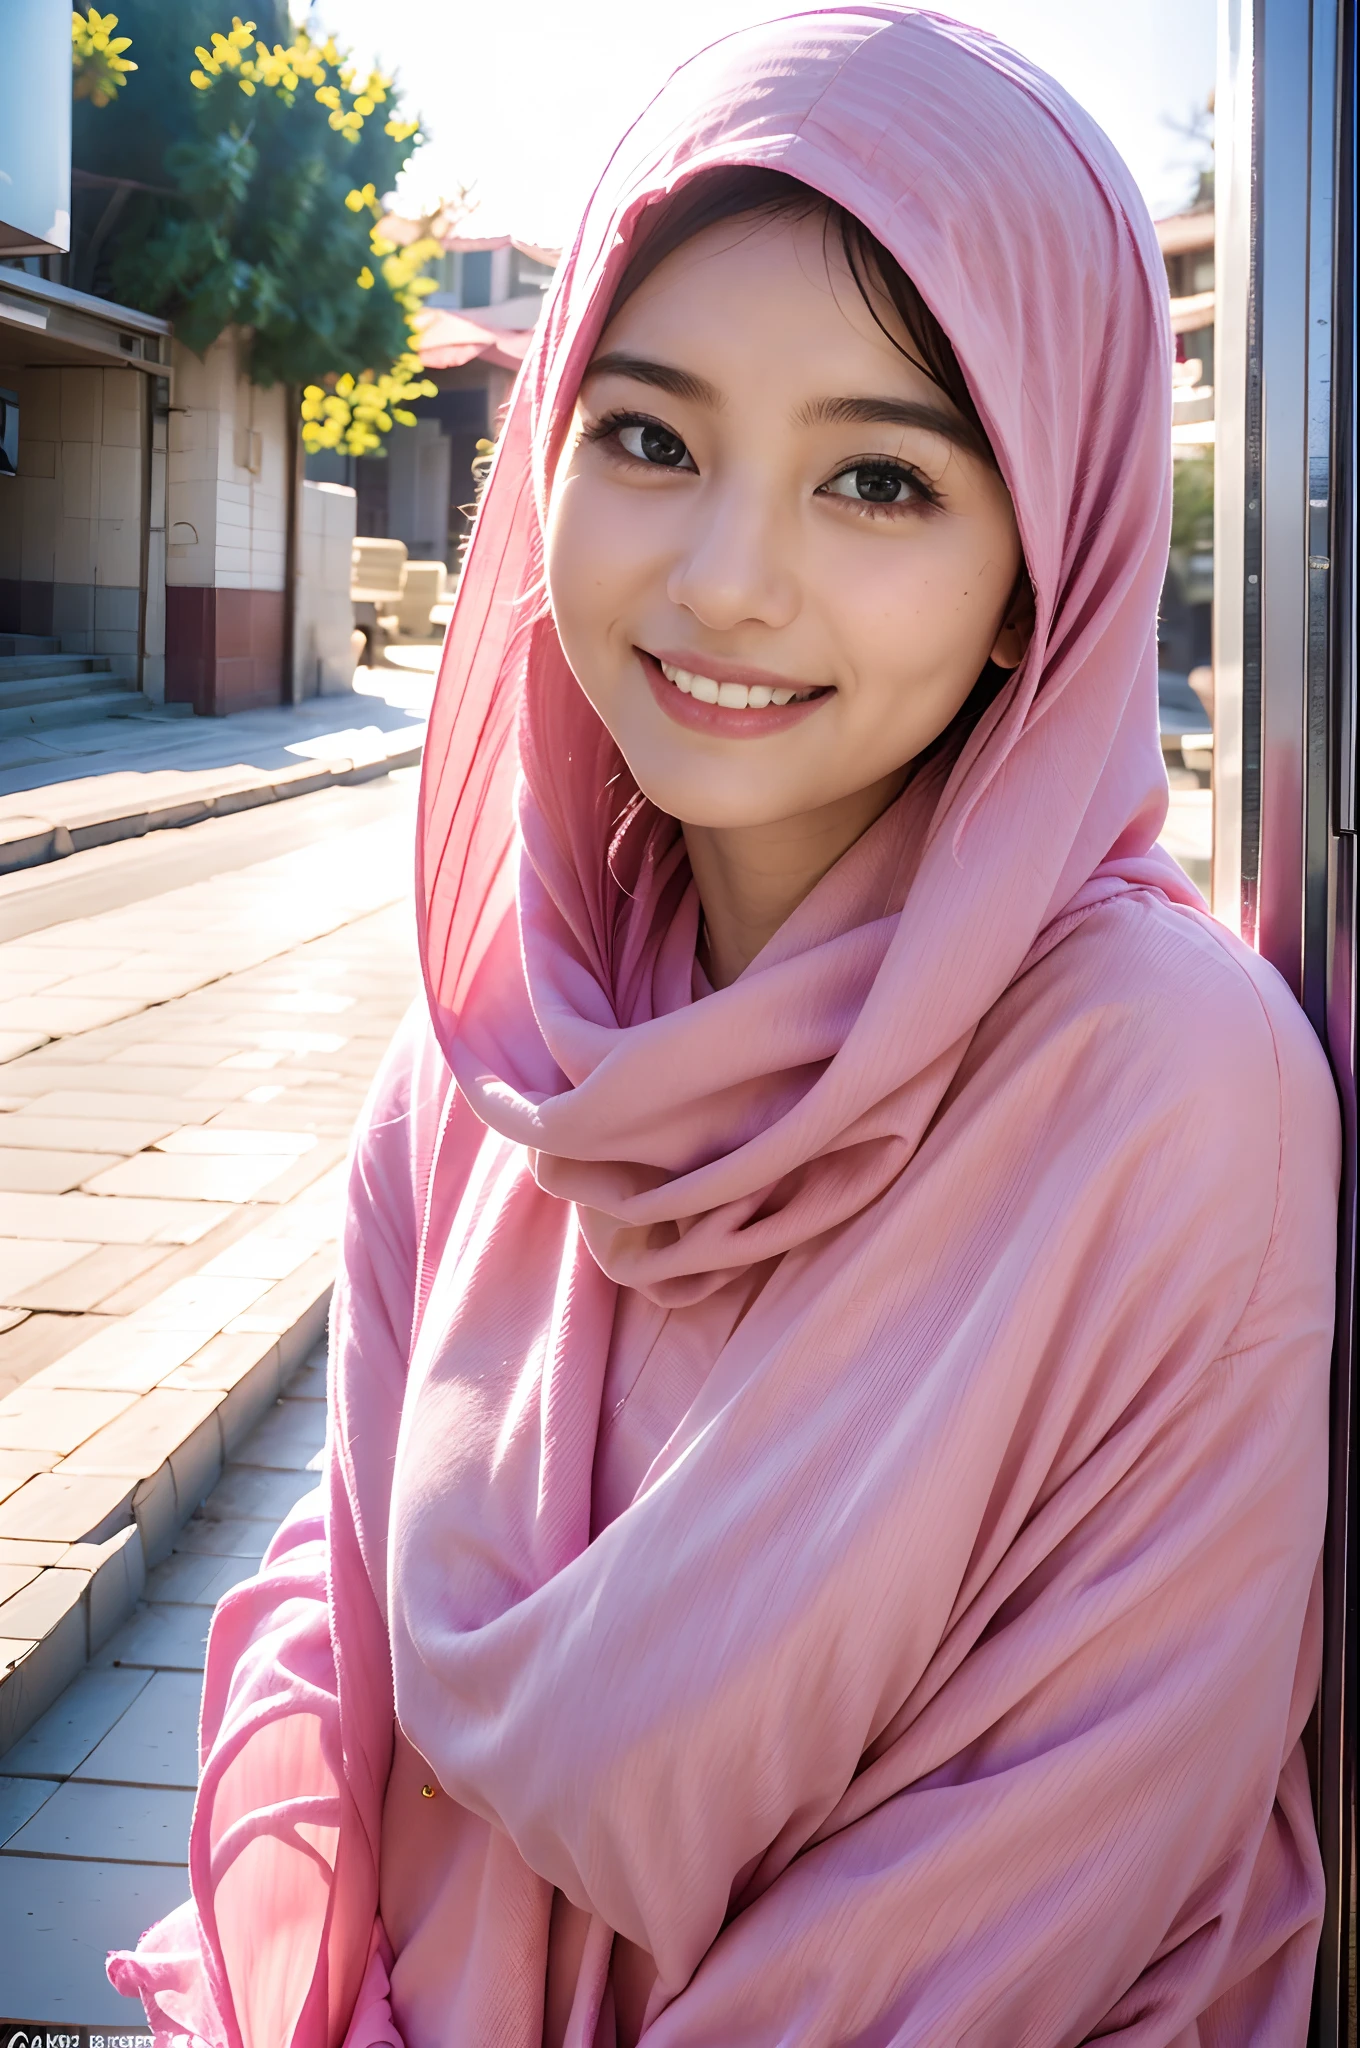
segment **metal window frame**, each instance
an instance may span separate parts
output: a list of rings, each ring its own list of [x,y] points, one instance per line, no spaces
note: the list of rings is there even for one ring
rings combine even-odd
[[[1311,2032],[1313,2048],[1357,2048],[1356,1638],[1357,1630],[1356,1187],[1357,953],[1355,566],[1355,152],[1356,0],[1221,0],[1218,86],[1215,597],[1216,731],[1214,909],[1271,960],[1296,992],[1329,1052],[1343,1107],[1344,1149],[1329,1515],[1324,1564],[1324,1673],[1309,1757],[1328,1889]]]

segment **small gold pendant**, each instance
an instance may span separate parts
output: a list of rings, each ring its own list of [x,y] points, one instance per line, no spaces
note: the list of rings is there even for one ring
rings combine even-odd
[[[435,1787],[431,1784],[427,1783],[422,1785],[421,1790],[421,1796],[426,1799],[431,1799],[435,1797]]]

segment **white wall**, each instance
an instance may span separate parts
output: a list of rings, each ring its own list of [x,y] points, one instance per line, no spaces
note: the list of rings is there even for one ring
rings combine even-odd
[[[293,678],[294,699],[352,690],[355,664],[351,641],[353,616],[350,595],[351,563],[356,524],[356,492],[348,486],[307,481],[302,485],[299,518]]]
[[[265,391],[251,384],[244,371],[244,346],[236,330],[226,330],[201,359],[177,341],[174,346],[174,392],[169,435],[167,482],[167,581],[170,585],[280,591],[285,585],[289,446],[286,389],[281,385]]]

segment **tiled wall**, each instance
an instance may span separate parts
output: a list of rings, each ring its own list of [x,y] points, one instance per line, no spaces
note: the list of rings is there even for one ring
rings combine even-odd
[[[56,636],[64,653],[113,655],[127,672],[134,673],[139,651],[145,409],[150,402],[146,379],[137,371],[98,367],[13,368],[0,364],[0,381],[19,392],[21,426],[19,475],[0,479],[0,631]]]
[[[165,692],[170,700],[191,702],[199,712],[210,715],[281,701],[284,672],[284,626],[290,448],[286,390],[253,387],[245,374],[243,346],[237,332],[228,329],[201,359],[177,343],[174,352],[174,388],[166,457]]]

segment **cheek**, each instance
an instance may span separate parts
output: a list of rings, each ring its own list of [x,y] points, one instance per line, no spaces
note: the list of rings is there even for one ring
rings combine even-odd
[[[946,690],[963,681],[970,688],[992,647],[1014,574],[1003,535],[986,533],[956,519],[926,519],[906,533],[852,531],[840,545],[821,548],[808,562],[819,589],[819,603],[847,657],[847,665],[857,676],[901,680],[906,674],[924,684],[935,677]]]
[[[568,659],[572,659],[574,644],[599,650],[604,640],[627,622],[623,616],[646,576],[643,522],[627,517],[618,492],[603,488],[586,477],[568,477],[554,497],[548,527],[545,565],[550,601]]]

